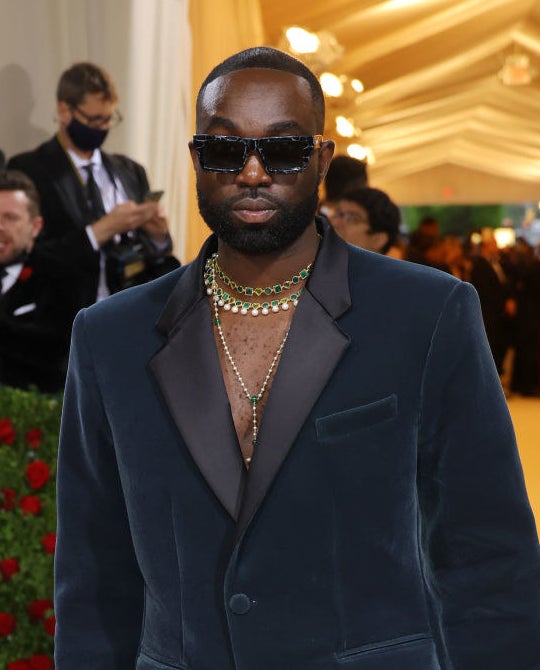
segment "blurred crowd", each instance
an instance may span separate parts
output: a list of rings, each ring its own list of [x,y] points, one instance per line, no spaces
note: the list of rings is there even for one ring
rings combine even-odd
[[[469,235],[464,239],[454,236],[441,236],[436,219],[424,219],[403,250],[403,258],[440,269],[474,285],[479,294],[486,332],[499,373],[504,379],[507,392],[512,392],[527,396],[538,395],[540,387],[540,249],[533,247],[523,239],[518,238],[513,245],[499,248],[492,229],[483,229],[481,234]]]
[[[410,235],[400,233],[401,215],[398,207],[385,192],[369,186],[366,164],[346,156],[339,156],[332,161],[325,185],[325,197],[320,206],[320,213],[327,217],[335,229],[347,242],[371,251],[426,265],[451,274],[474,285],[479,295],[486,332],[495,362],[507,394],[516,393],[526,396],[538,396],[540,392],[540,248],[534,248],[523,239],[517,239],[513,245],[499,248],[493,229],[486,228],[479,232],[462,237],[441,234],[439,221],[427,215]]]

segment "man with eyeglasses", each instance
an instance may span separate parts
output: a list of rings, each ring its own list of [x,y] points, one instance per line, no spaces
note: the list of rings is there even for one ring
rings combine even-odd
[[[386,193],[378,189],[370,187],[364,187],[345,192],[337,201],[329,220],[338,234],[349,243],[374,252],[386,254],[396,242],[399,232],[400,214],[399,209]]]
[[[214,68],[202,84],[197,101],[196,132],[190,145],[201,213],[213,233],[194,262],[162,278],[82,311],[76,319],[64,410],[58,468],[58,534],[55,560],[56,670],[518,670],[533,670],[540,658],[540,563],[534,522],[527,498],[508,411],[483,331],[477,295],[471,286],[433,269],[388,259],[344,243],[316,213],[319,188],[335,147],[324,136],[324,98],[318,79],[301,62],[273,48],[259,47],[235,54]]]
[[[40,194],[44,225],[36,247],[41,253],[58,258],[60,262],[71,265],[86,277],[78,285],[81,306],[86,306],[123,288],[147,281],[180,265],[171,254],[172,246],[165,215],[157,202],[144,202],[150,188],[144,168],[126,156],[108,154],[100,149],[110,130],[123,120],[118,108],[118,98],[115,86],[107,72],[92,63],[82,62],[72,66],[61,75],[57,88],[57,116],[60,130],[53,138],[32,151],[15,156],[9,162],[9,168],[23,171],[34,181]]]

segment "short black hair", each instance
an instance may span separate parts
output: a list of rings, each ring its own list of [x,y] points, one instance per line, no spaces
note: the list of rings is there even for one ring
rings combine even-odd
[[[214,80],[224,75],[244,69],[259,68],[276,70],[293,74],[306,80],[310,87],[316,123],[318,132],[323,133],[325,120],[325,108],[324,95],[318,79],[312,71],[301,61],[280,50],[270,47],[258,46],[236,53],[223,61],[212,69],[203,82],[198,93],[196,105],[196,117],[200,118],[202,110],[202,100],[206,87]]]
[[[28,210],[29,214],[32,218],[40,215],[40,196],[33,182],[28,176],[21,172],[14,170],[4,170],[0,172],[0,191],[20,191],[24,192],[28,200]]]
[[[401,219],[399,208],[384,191],[370,187],[364,187],[349,190],[340,195],[340,199],[353,202],[362,207],[366,210],[369,220],[369,226],[371,231],[378,232],[385,232],[388,236],[388,241],[381,250],[384,255],[396,242],[399,232],[400,219]]]
[[[367,186],[368,182],[367,166],[366,162],[362,161],[346,155],[337,155],[331,161],[324,182],[326,200],[330,202],[336,201],[346,191]]]

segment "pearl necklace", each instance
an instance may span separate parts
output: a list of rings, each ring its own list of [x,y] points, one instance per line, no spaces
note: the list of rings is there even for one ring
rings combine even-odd
[[[238,284],[224,273],[218,265],[218,254],[214,253],[206,262],[204,277],[207,294],[212,296],[219,306],[232,313],[244,315],[250,314],[255,317],[260,314],[265,315],[288,310],[291,304],[296,307],[303,288],[299,287],[294,293],[263,302],[253,302],[236,298],[218,285],[216,277],[220,278],[229,288],[244,296],[254,295],[258,297],[262,295],[267,296],[276,295],[297,285],[306,280],[310,275],[312,264],[301,270],[289,280],[279,283],[272,287],[262,288],[245,287]]]
[[[250,403],[252,412],[252,446],[255,447],[257,442],[258,430],[257,406],[264,394],[277,362],[280,357],[285,345],[289,332],[288,328],[285,335],[273,357],[269,368],[265,376],[261,386],[256,396],[250,393],[233,358],[231,354],[222,329],[218,311],[218,302],[215,295],[213,302],[214,310],[214,320],[224,352],[246,397]],[[248,466],[250,463],[251,457],[249,457],[244,460]]]

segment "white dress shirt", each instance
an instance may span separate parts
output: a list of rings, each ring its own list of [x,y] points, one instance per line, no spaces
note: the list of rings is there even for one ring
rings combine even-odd
[[[5,274],[1,280],[1,289],[0,294],[6,293],[16,282],[20,274],[23,267],[23,263],[16,263],[5,267]]]
[[[88,174],[84,167],[93,164],[93,174],[101,195],[104,207],[107,213],[111,211],[116,205],[127,201],[128,197],[120,181],[111,176],[103,164],[101,153],[99,149],[95,149],[90,159],[84,159],[79,156],[71,149],[66,149],[73,164],[77,170],[83,184],[86,185]],[[86,226],[86,232],[93,247],[96,251],[100,251],[100,270],[96,302],[102,300],[110,295],[106,280],[105,265],[105,255],[99,246],[92,229],[91,225]]]

